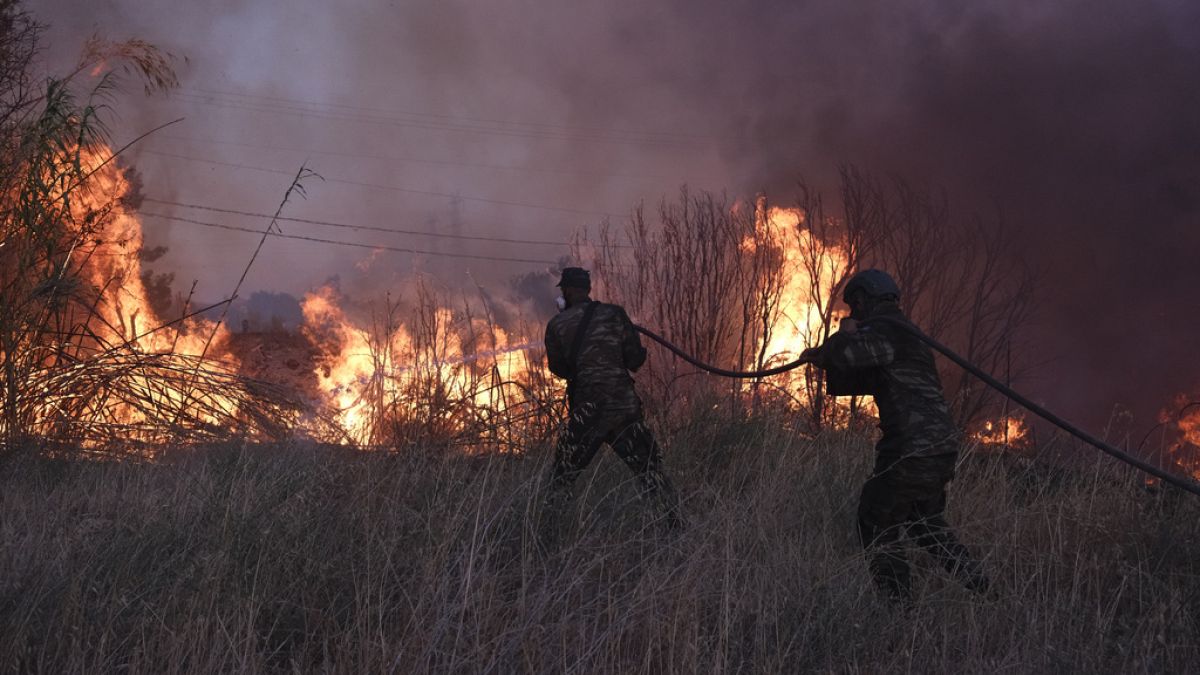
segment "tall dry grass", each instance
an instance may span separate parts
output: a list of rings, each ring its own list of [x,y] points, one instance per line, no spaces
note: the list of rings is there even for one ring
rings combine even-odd
[[[365,453],[318,447],[234,447],[176,452],[153,464],[66,462],[28,458],[9,461],[0,481],[0,670],[37,672],[533,672],[1187,672],[1200,658],[1200,549],[1195,524],[1200,506],[1185,495],[1148,492],[1136,477],[1100,467],[1069,473],[976,452],[964,455],[949,514],[997,582],[1002,597],[991,602],[968,595],[919,557],[919,603],[907,614],[879,600],[868,579],[852,529],[858,488],[870,465],[869,438],[849,433],[810,440],[787,432],[783,420],[760,419],[736,425],[697,424],[667,438],[669,468],[685,500],[691,526],[678,535],[667,534],[641,507],[627,471],[609,452],[580,480],[571,531],[554,551],[536,545],[539,483],[547,470],[548,446],[520,455],[437,453]]]

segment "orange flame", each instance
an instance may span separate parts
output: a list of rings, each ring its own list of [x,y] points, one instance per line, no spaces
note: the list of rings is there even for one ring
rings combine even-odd
[[[1177,420],[1177,428],[1181,435],[1183,442],[1196,447],[1200,449],[1200,405],[1190,405]]]
[[[423,299],[423,316],[406,322],[389,317],[381,324],[352,319],[335,287],[325,286],[306,294],[302,302],[304,323],[300,331],[314,350],[315,406],[332,412],[345,435],[335,440],[367,445],[388,441],[391,426],[409,424],[422,428],[463,429],[531,404],[536,384],[544,394],[558,386],[545,372],[538,339],[522,337],[533,331],[511,332],[492,323]],[[141,223],[120,201],[132,190],[123,172],[112,164],[95,172],[95,188],[79,203],[80,217],[88,210],[110,209],[97,236],[98,247],[86,270],[88,281],[107,292],[98,309],[97,329],[108,342],[127,343],[140,353],[170,352],[195,356],[205,353],[209,335],[216,335],[205,356],[220,356],[223,367],[238,368],[238,359],[229,350],[231,341],[225,328],[203,320],[189,320],[181,331],[147,332],[164,321],[149,304],[138,253],[144,244]],[[778,257],[779,313],[765,334],[762,350],[772,365],[797,357],[805,348],[821,343],[837,325],[829,302],[837,283],[849,270],[848,254],[837,245],[819,241],[803,226],[806,215],[800,209],[770,208],[761,200],[755,207],[756,234],[742,242],[746,251],[765,245]],[[1020,446],[1028,443],[1028,430],[1022,417],[987,422],[975,435],[981,443]],[[772,382],[803,404],[819,387],[813,370],[801,367]],[[1200,437],[1200,412],[1185,421],[1193,438]],[[168,389],[161,394],[172,404],[182,404],[183,392]],[[367,270],[379,253],[375,252],[360,264]],[[835,410],[845,414],[847,401],[837,400]],[[128,422],[136,423],[136,413],[130,412]],[[860,408],[871,413],[873,402]],[[99,156],[87,160],[98,165]]]
[[[463,425],[463,420],[453,419],[456,406],[467,406],[474,415],[502,413],[514,402],[508,384],[525,382],[540,363],[534,364],[526,352],[541,346],[541,342],[514,341],[504,329],[481,319],[465,319],[446,307],[428,306],[416,332],[404,323],[370,329],[357,326],[345,313],[336,289],[326,286],[307,294],[302,303],[305,323],[302,329],[321,354],[316,370],[320,391],[352,441],[364,445],[381,436],[380,427],[426,411],[438,419],[424,418],[423,424],[452,428]]]
[[[108,211],[108,216],[100,220],[100,229],[95,234],[96,246],[83,269],[85,278],[97,289],[102,289],[102,300],[94,308],[99,320],[93,320],[91,328],[105,343],[124,345],[136,353],[167,353],[195,357],[206,356],[214,367],[235,371],[238,365],[235,356],[220,350],[228,334],[224,327],[203,319],[195,318],[184,321],[178,330],[155,330],[170,319],[158,316],[150,304],[142,276],[142,265],[139,255],[144,244],[141,222],[126,206],[125,199],[131,195],[131,187],[124,171],[111,161],[94,172],[89,190],[83,190],[72,206],[73,214],[80,221],[90,213]],[[184,399],[188,394],[181,387],[157,386],[163,406],[185,404]],[[106,147],[98,151],[84,154],[84,166],[100,166],[112,154]],[[124,423],[136,425],[140,416],[130,409],[116,415]],[[236,405],[230,400],[216,402],[231,413],[236,411]]]
[[[1012,448],[1021,448],[1028,447],[1030,443],[1029,429],[1023,415],[1012,415],[992,420],[987,420],[970,436],[981,445],[1002,446]]]
[[[781,256],[779,271],[782,280],[779,315],[771,325],[764,353],[775,357],[771,364],[781,363],[799,356],[806,348],[819,345],[838,329],[838,323],[843,317],[833,311],[832,302],[837,284],[850,269],[849,256],[839,245],[818,240],[810,230],[803,227],[807,215],[799,208],[765,207],[761,199],[756,208],[757,242],[751,238],[743,242],[743,249],[750,250],[759,245],[772,246]],[[782,375],[778,378],[796,401],[806,404],[819,388],[819,374],[808,368],[799,368]],[[843,424],[849,419],[850,399],[834,399],[835,424]],[[874,401],[858,401],[857,411],[862,414],[876,414]]]
[[[213,323],[198,319],[181,320],[170,330],[158,330],[166,322],[151,306],[142,278],[140,254],[144,242],[141,225],[126,204],[132,190],[125,171],[111,160],[111,151],[104,147],[80,153],[79,161],[87,183],[70,185],[69,217],[60,219],[61,234],[67,253],[64,260],[54,262],[59,279],[83,282],[62,295],[56,309],[64,323],[62,329],[44,333],[33,327],[22,336],[31,352],[45,355],[29,373],[22,396],[16,399],[30,431],[54,434],[56,429],[120,428],[109,435],[149,442],[178,422],[186,409],[190,426],[214,426],[236,417],[238,405],[219,388],[196,398],[194,384],[202,372],[227,382],[238,362],[221,350],[226,333]]]
[[[766,240],[778,248],[783,257],[781,268],[784,286],[781,295],[782,306],[779,318],[771,328],[771,334],[766,346],[766,353],[797,355],[808,347],[818,345],[825,337],[824,300],[830,297],[840,275],[848,268],[847,257],[840,248],[814,241],[812,233],[800,227],[804,220],[804,214],[798,209],[771,207],[765,213],[760,209],[756,215],[759,228],[764,231]]]
[[[164,331],[149,332],[169,319],[157,315],[150,305],[142,277],[142,267],[139,255],[144,243],[142,226],[137,216],[126,208],[124,199],[129,196],[131,187],[123,171],[111,162],[97,171],[91,178],[92,186],[72,205],[76,218],[83,219],[88,213],[109,210],[109,216],[103,219],[100,231],[95,234],[97,247],[85,268],[87,279],[97,288],[105,289],[105,301],[97,309],[103,320],[98,328],[102,337],[111,341],[128,342],[138,350],[146,352],[172,352],[199,357],[210,334],[215,329],[214,345],[222,343],[228,335],[226,329],[204,320],[188,321],[186,332]],[[83,164],[97,166],[107,158],[106,151],[87,155]]]
[[[1175,397],[1173,405],[1160,413],[1160,421],[1175,432],[1175,439],[1168,450],[1171,463],[1200,481],[1200,397],[1181,394]]]

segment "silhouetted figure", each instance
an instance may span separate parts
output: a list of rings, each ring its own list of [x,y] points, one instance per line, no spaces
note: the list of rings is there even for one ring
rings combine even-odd
[[[661,467],[661,451],[644,421],[641,401],[636,393],[630,372],[639,369],[646,360],[646,351],[626,312],[620,306],[598,302],[590,299],[590,274],[582,268],[565,268],[558,286],[563,290],[559,301],[560,311],[547,325],[545,343],[549,368],[556,375],[567,380],[569,418],[565,431],[558,440],[545,508],[554,519],[570,499],[572,484],[591,461],[603,443],[607,443],[640,479],[643,495],[659,503],[671,528],[681,525],[676,493]]]
[[[926,345],[895,322],[909,323],[899,306],[900,290],[892,278],[880,270],[866,270],[855,275],[848,281],[843,298],[852,313],[823,345],[804,352],[817,366],[825,370],[831,395],[873,395],[883,434],[876,447],[877,455],[873,474],[863,487],[858,510],[858,527],[874,580],[893,599],[905,602],[912,600],[911,575],[905,552],[905,534],[940,561],[949,572],[971,590],[985,594],[991,586],[980,565],[957,538],[944,516],[947,483],[953,478],[962,435],[950,415],[932,353]]]

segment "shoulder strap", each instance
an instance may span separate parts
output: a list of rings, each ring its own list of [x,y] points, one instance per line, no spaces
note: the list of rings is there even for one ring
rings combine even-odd
[[[572,376],[574,376],[582,345],[592,318],[596,309],[600,303],[596,301],[592,301],[585,307],[583,315],[575,332],[572,346],[568,356],[568,360],[572,371]]]

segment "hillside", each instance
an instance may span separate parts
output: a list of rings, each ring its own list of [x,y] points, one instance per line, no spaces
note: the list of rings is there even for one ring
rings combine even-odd
[[[854,508],[870,455],[869,439],[846,434],[808,441],[763,422],[685,431],[668,440],[668,466],[683,495],[691,525],[679,535],[668,534],[642,510],[624,466],[608,451],[581,480],[573,524],[558,547],[547,551],[536,543],[537,486],[547,467],[549,447],[522,455],[467,456],[437,452],[361,453],[337,448],[260,446],[178,451],[153,464],[18,459],[6,463],[0,490],[0,669],[39,672],[607,672],[1184,672],[1200,659],[1200,543],[1195,526],[1200,506],[1187,495],[1146,489],[1138,477],[1101,468],[1072,474],[979,451],[965,455],[951,495],[950,517],[997,581],[1000,598],[988,601],[968,595],[917,554],[919,602],[909,613],[881,602],[871,586],[854,534]]]

